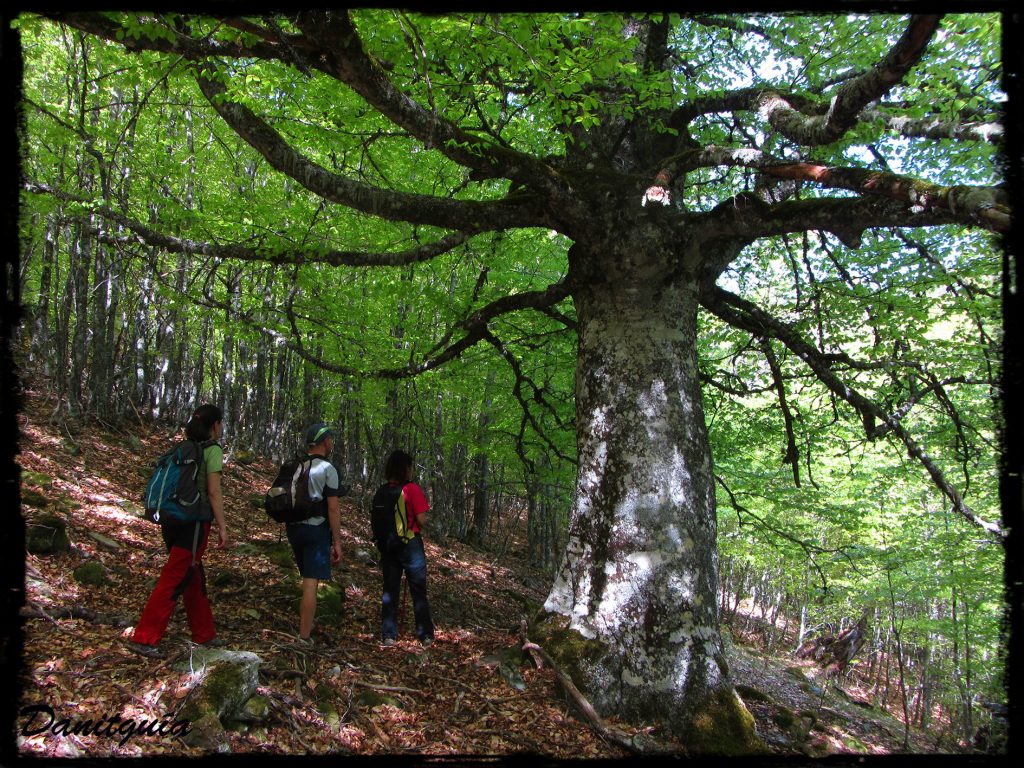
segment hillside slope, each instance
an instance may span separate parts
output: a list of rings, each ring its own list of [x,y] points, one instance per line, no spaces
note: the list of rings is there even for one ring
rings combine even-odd
[[[207,579],[219,633],[235,649],[255,652],[262,660],[259,691],[271,705],[268,717],[227,731],[218,749],[231,752],[328,753],[507,754],[525,752],[560,758],[628,756],[629,751],[602,738],[575,716],[551,668],[536,668],[521,651],[520,621],[545,598],[548,578],[522,561],[523,543],[515,539],[502,559],[453,541],[427,541],[429,592],[437,629],[435,645],[424,651],[411,635],[411,605],[403,605],[403,636],[394,648],[379,645],[379,579],[358,497],[342,501],[343,561],[330,585],[323,586],[313,649],[296,646],[298,577],[280,527],[255,506],[277,468],[264,459],[245,467],[229,460],[223,477],[231,547],[206,554]],[[26,554],[26,615],[19,707],[44,705],[73,723],[103,717],[156,719],[175,711],[191,695],[191,676],[176,666],[193,653],[183,609],[178,607],[162,645],[170,654],[164,661],[132,655],[124,645],[165,557],[157,528],[140,517],[139,496],[153,459],[171,443],[166,431],[140,424],[130,431],[49,425],[46,399],[32,394],[19,418],[23,513],[29,523],[53,513],[68,522],[69,552],[53,555]],[[902,724],[816,680],[814,667],[758,654],[753,647],[730,644],[732,673],[769,749],[776,754],[889,753],[902,751]],[[88,756],[197,755],[207,751],[171,737],[139,736],[125,740],[102,735],[73,735],[54,727],[32,736],[24,715],[16,724],[20,751],[27,754]],[[101,564],[99,585],[80,584],[73,573],[85,563]],[[655,729],[641,729],[646,740],[682,751],[685,745],[664,744]],[[927,751],[928,745],[911,740],[909,752]],[[637,728],[608,723],[632,737]]]

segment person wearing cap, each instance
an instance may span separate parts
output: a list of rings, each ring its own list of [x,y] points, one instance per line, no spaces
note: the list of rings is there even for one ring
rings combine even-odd
[[[304,520],[286,525],[286,531],[302,580],[302,594],[300,606],[299,636],[302,641],[310,642],[317,602],[318,581],[331,579],[331,565],[341,561],[340,512],[338,498],[341,494],[339,478],[336,468],[327,458],[334,449],[334,433],[327,424],[317,423],[310,426],[305,433],[307,455],[314,460],[309,473],[308,488],[311,501],[325,501],[326,517],[318,514]]]

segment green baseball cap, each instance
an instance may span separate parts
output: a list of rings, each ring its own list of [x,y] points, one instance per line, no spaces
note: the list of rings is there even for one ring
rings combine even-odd
[[[305,435],[306,444],[310,446],[316,446],[328,437],[334,437],[336,433],[330,426],[325,423],[320,422],[312,425],[306,430]]]

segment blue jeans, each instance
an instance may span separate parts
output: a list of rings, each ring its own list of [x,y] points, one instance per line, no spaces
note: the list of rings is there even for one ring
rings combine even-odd
[[[408,544],[381,552],[381,564],[383,584],[383,590],[381,614],[383,638],[397,639],[399,634],[398,615],[402,574],[405,573],[412,599],[416,627],[414,632],[419,640],[433,639],[434,627],[431,617],[426,588],[426,562],[422,536],[416,535]]]

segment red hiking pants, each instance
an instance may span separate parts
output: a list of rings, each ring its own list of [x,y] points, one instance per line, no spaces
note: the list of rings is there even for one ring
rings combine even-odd
[[[134,631],[133,642],[149,645],[157,645],[165,632],[179,595],[183,598],[193,642],[204,643],[214,638],[216,634],[211,608],[206,594],[205,575],[201,560],[206,547],[211,523],[186,524],[188,531],[163,531],[165,542],[168,548],[168,559],[152,592]],[[196,524],[201,526],[193,565],[192,541]],[[189,546],[182,546],[187,541]]]

